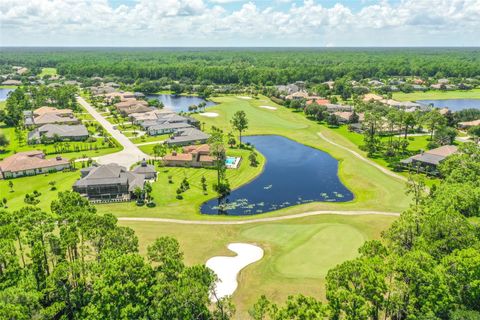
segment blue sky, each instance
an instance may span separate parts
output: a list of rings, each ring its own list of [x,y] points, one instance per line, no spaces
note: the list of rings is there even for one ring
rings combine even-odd
[[[274,0],[270,1],[216,0],[40,0],[32,1],[2,0],[2,9],[0,13],[0,45],[5,46],[280,46],[349,47],[366,46],[480,46],[480,0]]]

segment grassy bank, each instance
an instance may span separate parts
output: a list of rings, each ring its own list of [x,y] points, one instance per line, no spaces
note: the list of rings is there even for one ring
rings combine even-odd
[[[393,100],[404,101],[429,100],[452,99],[480,99],[480,88],[466,91],[455,90],[453,91],[441,91],[439,90],[423,92],[417,92],[407,93],[399,92],[393,93]]]

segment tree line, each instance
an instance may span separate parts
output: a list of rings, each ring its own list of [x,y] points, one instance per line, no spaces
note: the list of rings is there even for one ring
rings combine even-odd
[[[480,57],[479,50],[475,48],[408,48],[386,49],[376,48],[312,49],[195,49],[188,50],[160,49],[127,49],[47,48],[32,50],[28,48],[7,48],[0,53],[0,64],[12,65],[19,64],[32,68],[49,67],[56,67],[60,74],[70,77],[116,76],[135,81],[141,79],[155,80],[166,78],[173,80],[189,79],[197,83],[206,82],[220,84],[258,84],[264,85],[283,84],[301,80],[316,83],[344,77],[356,80],[375,77],[379,78],[395,76],[446,77],[474,77],[480,74]]]

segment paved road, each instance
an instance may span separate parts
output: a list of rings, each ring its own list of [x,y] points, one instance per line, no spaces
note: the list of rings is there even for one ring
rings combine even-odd
[[[194,220],[187,220],[163,218],[143,217],[119,217],[118,221],[131,221],[154,222],[181,224],[196,225],[239,225],[257,223],[278,221],[321,215],[333,214],[338,215],[373,215],[394,216],[398,216],[401,214],[394,212],[372,211],[347,211],[326,210],[322,211],[314,211],[282,216],[253,219],[230,221],[216,221]]]
[[[347,151],[354,155],[354,156],[367,163],[373,166],[382,172],[390,176],[403,181],[409,181],[406,177],[399,175],[391,171],[372,161],[364,157],[360,154],[344,146],[334,142],[327,138],[321,133],[319,131],[318,135],[327,142]]]
[[[106,155],[95,158],[96,161],[100,164],[116,163],[129,168],[138,161],[149,158],[149,156],[143,152],[129,139],[118,130],[113,127],[115,126],[108,121],[93,107],[86,101],[78,95],[77,100],[107,131],[109,133],[125,148],[119,152]]]

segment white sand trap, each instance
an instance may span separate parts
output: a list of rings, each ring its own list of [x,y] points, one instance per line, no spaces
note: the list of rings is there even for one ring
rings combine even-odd
[[[220,116],[218,115],[220,114],[213,112],[203,112],[205,113],[201,113],[198,115],[212,118]]]
[[[252,98],[253,97],[245,96],[237,96],[237,98],[247,100],[251,100]]]
[[[221,298],[233,294],[238,285],[237,278],[238,272],[250,264],[260,260],[263,256],[263,249],[254,245],[243,243],[232,243],[228,245],[228,249],[238,254],[234,257],[220,256],[212,257],[206,262],[206,266],[214,271],[218,278],[215,289],[216,297]]]
[[[277,110],[277,107],[263,105],[258,107],[271,110]]]

